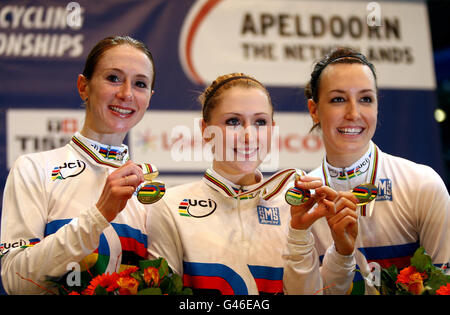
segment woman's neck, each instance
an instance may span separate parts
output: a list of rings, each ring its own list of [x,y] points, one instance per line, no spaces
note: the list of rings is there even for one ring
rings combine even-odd
[[[329,164],[337,168],[345,168],[350,166],[360,159],[363,155],[367,153],[370,147],[370,143],[364,148],[365,149],[358,152],[351,152],[344,154],[340,152],[336,153],[331,150],[326,150],[326,159],[328,163]]]
[[[89,139],[96,141],[100,143],[109,145],[118,146],[122,145],[126,134],[118,133],[109,134],[99,133],[90,129],[85,126],[84,126],[80,132],[80,134]]]
[[[251,173],[242,173],[230,171],[224,169],[220,167],[213,161],[213,167],[214,171],[218,173],[219,175],[233,183],[233,184],[241,186],[248,186],[256,184],[260,182],[261,180],[260,174],[255,170]]]

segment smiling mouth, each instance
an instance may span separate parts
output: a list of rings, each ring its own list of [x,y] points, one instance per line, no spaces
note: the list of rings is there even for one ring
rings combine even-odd
[[[337,130],[340,134],[347,135],[357,135],[361,134],[364,130],[364,128],[360,127],[353,127],[349,128],[337,128]]]
[[[112,110],[112,111],[122,115],[128,115],[134,112],[134,110],[128,109],[124,109],[117,106],[109,106],[109,109]]]
[[[250,156],[258,152],[258,148],[235,148],[235,152],[242,155]]]
[[[254,148],[234,148],[235,155],[234,159],[238,161],[254,161],[258,160],[259,156],[259,149],[258,147]]]

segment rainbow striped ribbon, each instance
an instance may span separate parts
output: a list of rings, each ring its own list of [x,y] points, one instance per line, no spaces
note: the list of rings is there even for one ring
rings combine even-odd
[[[116,168],[120,167],[123,163],[127,161],[129,158],[128,154],[126,154],[123,160],[110,160],[103,155],[98,151],[94,149],[90,146],[85,143],[75,135],[74,135],[71,140],[70,142],[72,146],[73,146],[77,149],[81,149],[82,152],[97,163],[98,164],[109,166]]]
[[[247,191],[242,191],[242,189],[234,187],[231,185],[217,178],[211,169],[207,169],[203,178],[206,183],[213,188],[219,191],[224,195],[238,199],[250,199],[256,197],[263,190],[262,197],[266,202],[282,191],[284,187],[294,173],[304,174],[303,170],[289,169],[281,170],[273,175],[268,179],[257,186],[257,187]]]
[[[370,173],[370,177],[369,182],[374,185],[376,186],[376,181],[378,168],[379,154],[377,146],[373,143],[372,142],[373,148],[373,158],[372,169]],[[322,164],[322,170],[325,183],[327,186],[331,187],[331,184],[328,178],[328,175],[326,169],[325,162],[325,158]],[[366,216],[367,214],[367,207],[370,206],[374,206],[370,203],[359,207],[361,216]]]
[[[100,152],[98,152],[90,146],[84,142],[75,135],[71,138],[71,145],[76,149],[82,153],[89,158],[90,158],[99,164],[113,167],[118,168],[129,159],[128,152],[123,160],[111,160],[110,161],[111,157],[107,157]],[[144,174],[153,173],[158,172],[157,167],[149,163],[136,164],[143,169]],[[52,176],[58,176],[59,174],[56,169],[52,171]],[[127,147],[125,150],[128,151]]]

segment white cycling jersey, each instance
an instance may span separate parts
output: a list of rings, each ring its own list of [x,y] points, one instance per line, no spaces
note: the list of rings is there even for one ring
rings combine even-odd
[[[212,290],[222,294],[259,294],[263,293],[282,294],[306,294],[323,293],[324,277],[337,284],[330,293],[346,292],[351,284],[354,266],[354,257],[341,256],[331,247],[321,276],[319,270],[319,260],[310,231],[290,229],[290,206],[285,202],[283,194],[279,194],[288,180],[289,175],[272,187],[257,189],[259,184],[243,187],[235,185],[212,170],[207,170],[202,180],[168,189],[163,199],[149,207],[148,222],[149,244],[149,255],[155,257],[165,257],[174,271],[183,276],[184,285],[199,290]]]
[[[410,264],[410,259],[419,246],[423,246],[436,265],[448,263],[450,259],[450,198],[444,183],[438,174],[430,167],[414,163],[405,159],[383,153],[372,141],[369,150],[356,162],[350,167],[343,169],[338,169],[328,164],[325,160],[320,167],[312,171],[309,175],[319,177],[328,185],[337,190],[350,190],[354,187],[365,182],[371,182],[378,186],[378,195],[375,201],[364,207],[360,207],[359,230],[356,245],[358,249],[355,254],[358,269],[367,274],[370,270],[368,263],[375,262],[384,268],[394,264],[400,269]],[[312,227],[318,253],[322,256],[333,241],[325,219],[319,219]],[[356,273],[353,285],[353,294],[369,293],[360,273]]]
[[[50,151],[23,155],[17,159],[9,174],[4,191],[1,226],[1,282],[7,294],[37,294],[45,292],[34,284],[21,278],[30,279],[44,287],[49,285],[44,281],[49,277],[57,278],[67,273],[70,263],[80,263],[81,270],[90,266],[92,275],[119,270],[121,265],[136,265],[138,260],[147,258],[146,212],[144,206],[133,195],[124,209],[110,224],[95,206],[102,192],[107,176],[128,160],[128,146],[109,146],[87,139],[77,132],[66,146]]]

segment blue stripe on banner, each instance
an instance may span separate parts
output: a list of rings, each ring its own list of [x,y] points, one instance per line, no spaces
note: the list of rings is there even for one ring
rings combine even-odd
[[[233,270],[227,266],[222,264],[212,263],[203,263],[187,262],[183,262],[184,273],[191,276],[195,276],[218,277],[223,278],[231,286],[233,290],[236,295],[247,295],[248,293],[247,287],[243,279]]]
[[[272,267],[262,266],[252,265],[248,265],[249,269],[252,274],[254,278],[258,279],[275,280],[282,280],[283,278],[283,270],[285,270],[281,267]]]
[[[124,224],[112,223],[111,224],[119,236],[120,237],[124,237],[131,238],[142,244],[143,244],[146,248],[148,243],[147,239],[147,236],[144,234],[138,229],[133,228],[128,225]]]

